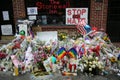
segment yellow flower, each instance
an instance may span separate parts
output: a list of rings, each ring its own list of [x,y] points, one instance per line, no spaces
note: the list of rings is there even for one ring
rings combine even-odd
[[[114,57],[111,57],[110,60],[112,62],[116,62],[118,60]]]

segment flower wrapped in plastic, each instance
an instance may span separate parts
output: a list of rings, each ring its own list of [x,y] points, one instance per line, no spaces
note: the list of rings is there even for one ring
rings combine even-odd
[[[101,73],[104,69],[104,64],[103,66],[102,60],[101,62],[97,56],[93,56],[95,55],[91,53],[90,55],[83,55],[83,56],[79,62],[79,65],[82,66],[82,70],[80,67],[81,71],[81,72],[86,73],[87,73],[90,74],[88,73],[96,75]]]

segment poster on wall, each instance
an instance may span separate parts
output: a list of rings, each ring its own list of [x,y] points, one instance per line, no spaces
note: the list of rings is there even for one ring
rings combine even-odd
[[[8,11],[4,11],[2,12],[3,18],[3,20],[9,20],[9,15]]]
[[[37,15],[38,14],[37,7],[28,7],[27,10],[27,14],[30,15]]]
[[[84,21],[85,19],[88,24],[88,8],[66,8],[66,25],[77,25],[80,21],[84,19]]]
[[[31,20],[36,20],[36,16],[28,16],[28,19]]]
[[[13,34],[12,29],[12,25],[10,24],[6,24],[8,25],[1,25],[1,29],[2,35],[12,35]]]

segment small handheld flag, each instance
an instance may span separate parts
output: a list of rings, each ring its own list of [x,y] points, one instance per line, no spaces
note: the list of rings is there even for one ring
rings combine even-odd
[[[80,59],[83,55],[86,55],[86,51],[84,43],[80,48],[79,51],[79,55]]]
[[[62,59],[66,54],[66,51],[64,47],[61,47],[58,51],[57,56],[58,54],[58,59]]]
[[[69,55],[71,59],[72,58],[76,58],[77,56],[77,52],[75,48],[71,48],[70,50],[66,51],[64,47],[61,47],[58,51],[57,56],[58,54],[58,58],[59,60],[62,59],[65,55]]]
[[[71,48],[68,52],[67,54],[72,58],[76,58],[77,54],[77,52],[75,48]]]
[[[84,35],[91,31],[91,27],[88,25],[87,25],[85,20],[83,20],[79,22],[76,27],[81,34]]]

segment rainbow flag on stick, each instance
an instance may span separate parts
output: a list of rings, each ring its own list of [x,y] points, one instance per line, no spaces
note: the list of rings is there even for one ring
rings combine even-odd
[[[79,58],[84,57],[82,56],[87,54],[87,50],[85,48],[85,44],[84,44],[80,47],[79,52],[78,54]]]
[[[75,48],[71,48],[68,52],[67,54],[72,58],[76,58],[77,56],[77,52]]]
[[[58,59],[62,59],[66,54],[66,51],[64,47],[61,47],[58,51],[57,56],[58,54]]]

